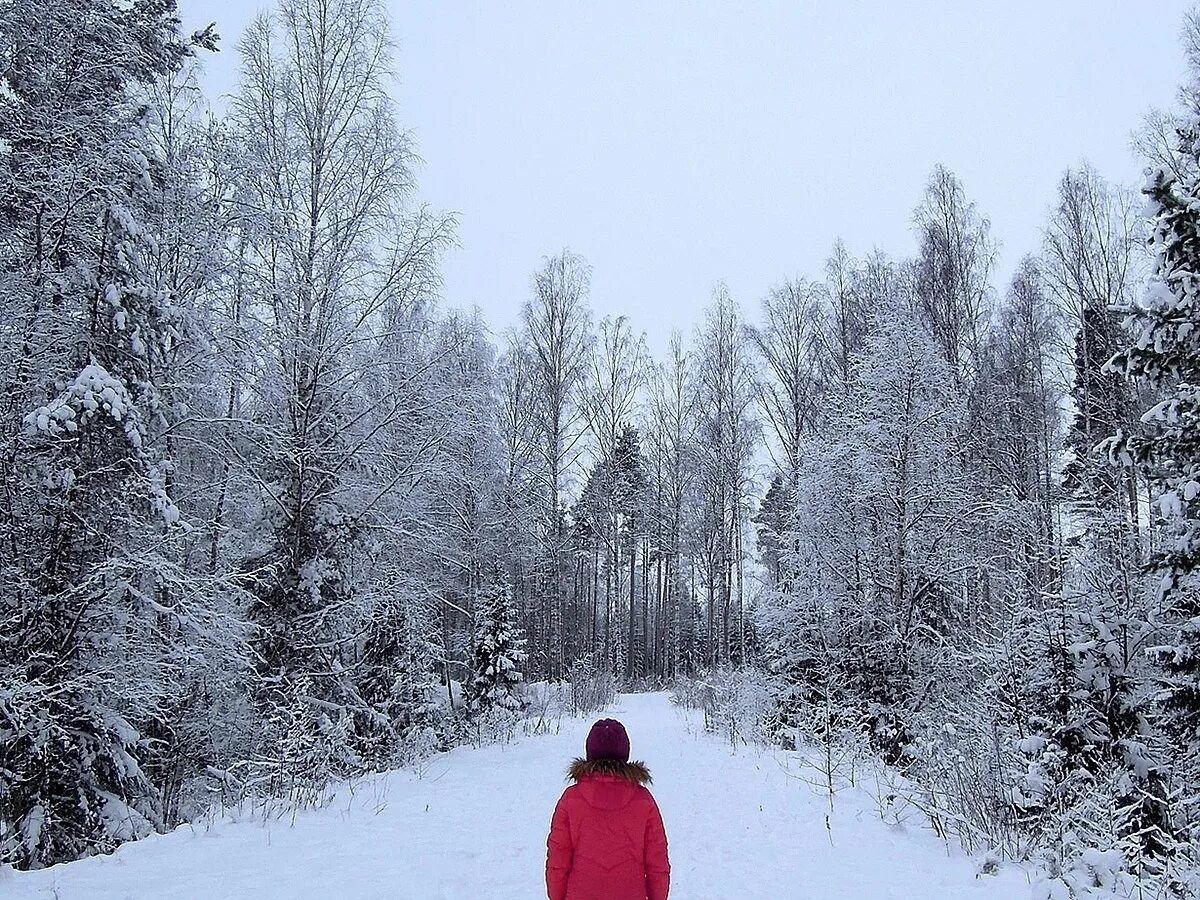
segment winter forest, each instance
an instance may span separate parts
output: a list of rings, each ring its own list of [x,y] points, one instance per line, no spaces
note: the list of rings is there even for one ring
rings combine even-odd
[[[233,803],[318,806],[328,787],[518,730],[535,712],[530,685],[566,685],[576,715],[604,708],[618,691],[669,691],[727,739],[816,752],[830,796],[869,762],[889,772],[937,835],[996,866],[1028,866],[1043,897],[1194,897],[1200,878],[1200,433],[1200,18],[1184,25],[1193,78],[1137,131],[1148,180],[1126,187],[1086,164],[1063,172],[1042,232],[1007,284],[994,277],[997,237],[963,181],[932,159],[925,193],[912,198],[916,256],[851,255],[832,233],[825,269],[781,280],[761,302],[714,285],[700,326],[652,356],[635,318],[592,315],[586,247],[534,258],[518,327],[498,330],[442,293],[440,260],[457,242],[455,219],[415,200],[416,150],[386,91],[396,61],[381,0],[278,0],[233,47],[220,42],[220,26],[185,35],[174,0],[3,0],[0,4],[0,715],[0,864],[27,871],[100,854]],[[207,55],[218,48],[239,58],[239,86],[219,115],[197,85]]]

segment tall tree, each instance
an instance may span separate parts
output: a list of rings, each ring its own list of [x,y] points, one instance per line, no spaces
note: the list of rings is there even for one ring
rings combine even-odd
[[[825,363],[822,368],[823,378],[829,390],[836,391],[836,396],[844,398],[849,392],[853,382],[855,361],[861,353],[870,320],[870,299],[885,294],[877,274],[889,265],[878,256],[864,268],[858,266],[840,240],[835,245],[825,265],[825,302],[828,308],[824,329],[820,336]]]
[[[563,557],[567,537],[563,515],[564,491],[579,459],[584,431],[580,400],[592,341],[590,312],[586,303],[591,273],[582,257],[565,251],[546,260],[534,278],[534,296],[523,306],[523,338],[527,347],[539,465],[542,497],[539,526],[541,543],[538,576],[542,619],[538,632],[538,651],[541,657],[538,671],[557,677],[566,671],[563,647],[567,634],[567,600]]]
[[[1128,303],[1134,282],[1134,218],[1130,201],[1123,193],[1110,187],[1089,165],[1066,173],[1060,182],[1058,201],[1045,232],[1043,279],[1074,337],[1070,394],[1076,410],[1065,440],[1071,456],[1064,472],[1065,485],[1084,513],[1112,520],[1102,527],[1119,535],[1124,531],[1122,553],[1136,552],[1138,519],[1137,484],[1131,474],[1107,469],[1093,451],[1102,438],[1130,425],[1133,400],[1130,384],[1117,374],[1103,371],[1105,364],[1126,340],[1114,309]]]
[[[158,227],[171,216],[166,204],[184,179],[153,138],[158,117],[166,114],[155,88],[176,74],[193,49],[180,35],[173,3],[126,4],[104,0],[8,3],[0,12],[0,273],[7,305],[0,346],[6,386],[0,422],[5,460],[0,516],[6,550],[0,608],[0,861],[33,868],[107,850],[166,823],[162,770],[147,772],[141,736],[166,723],[172,711],[172,647],[213,649],[236,634],[208,632],[207,587],[172,564],[171,547],[180,522],[180,510],[168,493],[172,462],[162,439],[177,417],[171,389],[176,350],[189,336],[171,276],[161,265]],[[185,616],[176,588],[199,607]],[[212,46],[207,32],[193,41]]]
[[[758,380],[757,389],[764,422],[769,425],[777,454],[776,465],[789,484],[794,483],[804,436],[814,426],[821,388],[819,344],[824,330],[821,298],[816,286],[798,280],[786,282],[772,290],[763,303],[763,326],[749,328],[752,342],[763,362],[763,377]]]
[[[739,311],[724,284],[717,286],[699,333],[696,370],[699,418],[697,449],[698,480],[703,504],[700,523],[705,589],[707,596],[707,662],[712,665],[746,658],[747,626],[743,544],[750,484],[750,463],[759,425],[753,417],[754,394],[750,350]]]
[[[914,289],[919,307],[946,361],[960,384],[969,383],[976,366],[991,301],[990,275],[995,253],[989,222],[967,198],[963,185],[953,173],[939,165],[934,170],[914,217],[919,239],[919,253],[914,265]]]
[[[995,325],[988,338],[981,371],[973,392],[980,415],[981,445],[987,449],[980,456],[997,491],[1012,498],[1013,510],[1004,520],[998,540],[1011,544],[1014,551],[1006,560],[1019,583],[1017,591],[1030,601],[1055,585],[1062,568],[1058,510],[1062,492],[1059,482],[1058,449],[1062,441],[1060,406],[1065,395],[1058,370],[1061,318],[1046,290],[1038,260],[1027,256],[1020,264],[997,311]]]
[[[635,336],[625,316],[614,319],[606,317],[599,324],[595,349],[591,356],[588,376],[581,395],[581,409],[598,454],[588,493],[593,509],[593,535],[601,539],[605,552],[606,649],[617,666],[631,673],[634,665],[634,603],[638,542],[630,539],[629,499],[630,457],[628,432],[645,378],[645,347],[643,337]],[[628,598],[625,642],[613,644],[613,626],[621,606],[618,602],[620,595]],[[628,591],[621,590],[626,571],[630,578]]]
[[[698,401],[693,359],[677,333],[672,335],[667,359],[651,367],[646,430],[647,465],[654,512],[652,544],[656,572],[655,589],[659,628],[655,630],[657,670],[669,677],[687,669],[687,657],[695,642],[690,629],[695,621],[694,606],[696,596],[694,543],[691,539],[696,506]]]
[[[284,0],[275,16],[260,15],[244,37],[242,85],[231,111],[240,143],[245,149],[244,194],[255,214],[245,238],[249,303],[262,324],[263,340],[253,381],[253,414],[236,449],[258,488],[259,515],[244,564],[257,600],[250,611],[259,631],[257,700],[271,724],[265,755],[308,784],[355,768],[355,732],[374,720],[351,676],[357,637],[379,608],[358,579],[388,498],[412,473],[405,464],[380,477],[362,462],[412,411],[409,391],[399,389],[421,369],[402,356],[412,345],[398,339],[414,322],[414,308],[428,293],[434,258],[449,236],[449,223],[409,206],[412,152],[396,124],[385,86],[389,76],[387,19],[379,0]],[[390,392],[374,391],[380,372],[398,380]]]
[[[1169,633],[1154,653],[1163,668],[1164,726],[1175,742],[1174,758],[1183,788],[1177,826],[1192,830],[1200,819],[1200,692],[1200,528],[1200,430],[1197,426],[1200,398],[1194,386],[1200,382],[1200,340],[1195,272],[1200,264],[1200,132],[1194,124],[1179,129],[1173,153],[1182,163],[1172,172],[1159,167],[1151,172],[1144,191],[1155,216],[1149,242],[1154,258],[1150,286],[1139,302],[1126,307],[1126,325],[1133,339],[1108,363],[1111,370],[1145,380],[1155,393],[1155,402],[1143,416],[1144,429],[1120,429],[1102,446],[1111,462],[1119,466],[1137,465],[1152,480],[1154,507],[1164,526],[1165,536],[1150,561],[1161,575],[1159,590]]]

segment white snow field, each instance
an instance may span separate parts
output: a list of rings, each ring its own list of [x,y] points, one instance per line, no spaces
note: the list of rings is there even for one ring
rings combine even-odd
[[[265,825],[260,820],[191,826],[121,847],[116,853],[29,873],[0,872],[0,896],[10,900],[411,900],[534,900],[542,896],[545,838],[552,809],[564,785],[564,766],[581,751],[589,720],[564,720],[561,732],[478,749],[459,749],[432,759],[422,774],[395,771],[334,806]],[[906,829],[881,822],[869,793],[850,789],[839,792],[828,832],[826,826],[827,799],[798,777],[798,754],[730,747],[701,732],[697,715],[676,710],[664,694],[621,695],[608,714],[623,720],[630,733],[634,757],[647,762],[667,827],[673,868],[672,900],[751,898],[766,900],[1027,900],[1031,891],[1024,871],[1009,866],[996,875],[977,875],[977,863],[915,825]]]

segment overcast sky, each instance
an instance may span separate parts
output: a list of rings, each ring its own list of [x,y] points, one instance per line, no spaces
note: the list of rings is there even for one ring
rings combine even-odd
[[[898,257],[914,252],[911,215],[933,166],[940,161],[959,175],[1001,242],[998,288],[1024,253],[1035,249],[1061,171],[1087,157],[1109,179],[1136,185],[1142,171],[1129,139],[1150,106],[1170,106],[1185,69],[1179,37],[1187,0],[1156,0],[1152,15],[1139,0],[804,0],[745,3],[621,2],[452,2],[391,0],[399,79],[394,93],[402,125],[413,133],[424,163],[419,175],[423,200],[459,215],[461,246],[445,261],[445,300],[456,307],[478,305],[496,330],[514,322],[541,257],[569,246],[593,266],[592,305],[598,315],[626,313],[659,349],[673,326],[690,331],[720,278],[749,311],[786,275],[819,276],[833,241],[840,236],[857,255],[877,246]],[[207,63],[209,91],[225,93],[236,85],[236,43],[256,8],[254,0],[179,0],[189,29],[216,20],[225,49]]]

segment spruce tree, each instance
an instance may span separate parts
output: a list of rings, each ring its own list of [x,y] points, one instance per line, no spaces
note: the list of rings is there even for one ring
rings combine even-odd
[[[473,676],[470,693],[471,708],[478,713],[494,708],[517,710],[522,707],[521,686],[524,679],[523,670],[527,657],[524,640],[517,625],[516,614],[509,587],[503,579],[495,577],[481,593],[478,599],[473,647]]]
[[[1075,341],[1074,380],[1070,393],[1076,410],[1065,441],[1071,457],[1063,473],[1064,486],[1075,499],[1090,510],[1108,510],[1116,504],[1120,480],[1112,469],[1103,465],[1094,452],[1100,440],[1110,435],[1126,421],[1130,403],[1129,390],[1125,379],[1117,373],[1104,370],[1105,365],[1123,343],[1120,326],[1114,313],[1095,304],[1088,304],[1083,310]]]
[[[419,636],[427,618],[417,597],[403,591],[378,597],[378,607],[370,619],[356,670],[360,673],[355,685],[360,702],[354,711],[355,723],[354,732],[356,752],[364,767],[374,771],[385,771],[397,762],[408,761],[421,754],[427,742],[424,737],[433,724],[431,699],[438,687],[425,665],[429,650]]]
[[[1141,300],[1125,310],[1133,343],[1112,357],[1109,370],[1144,380],[1159,397],[1141,419],[1145,427],[1136,431],[1119,430],[1103,447],[1112,463],[1141,466],[1152,480],[1155,509],[1166,529],[1163,539],[1150,561],[1161,577],[1159,589],[1167,611],[1168,637],[1153,653],[1163,668],[1163,723],[1176,742],[1177,764],[1184,785],[1183,820],[1195,828],[1200,812],[1200,707],[1200,597],[1197,570],[1200,565],[1200,359],[1200,312],[1197,307],[1200,264],[1200,123],[1194,121],[1179,129],[1176,150],[1180,164],[1171,173],[1161,168],[1152,172],[1144,189],[1154,221],[1149,241],[1154,260],[1150,286]]]
[[[612,480],[612,501],[615,514],[616,538],[621,547],[627,576],[626,613],[626,676],[632,678],[642,674],[644,667],[645,635],[638,632],[639,619],[644,624],[644,617],[638,614],[636,598],[638,551],[647,523],[648,482],[639,432],[633,426],[625,425],[615,445],[611,464]],[[622,578],[617,578],[617,584],[622,585]]]
[[[145,99],[150,85],[174,74],[192,50],[180,36],[173,2],[126,3],[109,0],[18,0],[0,9],[0,270],[11,327],[4,338],[6,468],[3,476],[5,557],[0,572],[0,862],[34,868],[106,850],[164,824],[162,794],[143,769],[143,727],[166,709],[163,572],[162,557],[146,551],[180,516],[167,491],[171,462],[156,442],[174,413],[162,387],[172,380],[169,361],[183,329],[171,290],[156,270],[158,201],[170,174],[146,135],[155,107]]]
[[[782,473],[775,473],[752,521],[757,528],[757,545],[760,557],[765,566],[773,587],[779,587],[783,577],[783,556],[787,549],[786,536],[789,524],[793,490]]]

